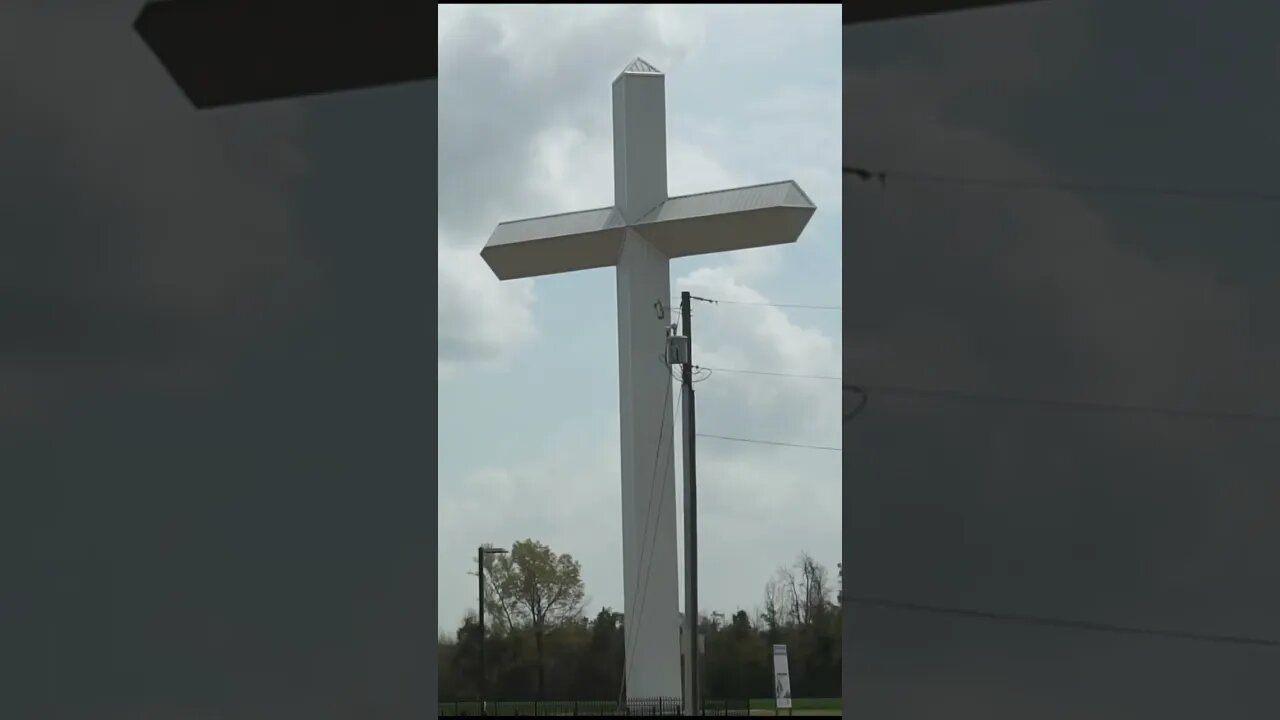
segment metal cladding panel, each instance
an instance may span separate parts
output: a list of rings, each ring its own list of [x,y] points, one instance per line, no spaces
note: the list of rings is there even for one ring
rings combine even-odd
[[[793,181],[779,182],[670,198],[640,220],[640,225],[679,219],[725,214],[779,207],[789,207],[815,209],[814,205],[800,187]]]
[[[487,243],[486,247],[597,232],[622,226],[621,217],[614,208],[608,207],[511,221],[498,224]]]
[[[637,230],[670,258],[682,257],[792,243],[797,241],[815,211],[811,208],[778,206],[723,215],[707,215],[636,226]]]
[[[633,62],[626,67],[620,75],[625,74],[662,74],[659,70],[649,63],[641,58],[637,57]]]
[[[612,207],[593,210],[541,217],[499,224],[480,254],[498,278],[506,280],[610,266],[616,263],[621,249],[624,228],[619,214]]]
[[[634,227],[669,257],[681,257],[795,242],[817,209],[796,183],[787,181],[724,191],[672,198]]]
[[[665,78],[645,64],[649,71],[624,71],[615,81],[612,88],[614,144],[615,205],[628,222],[634,222],[667,199],[666,133],[665,116]]]

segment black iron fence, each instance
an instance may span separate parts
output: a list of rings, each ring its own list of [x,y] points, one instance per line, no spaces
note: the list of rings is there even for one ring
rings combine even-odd
[[[634,698],[622,703],[615,701],[487,701],[483,708],[478,701],[439,702],[438,715],[442,717],[459,716],[617,716],[638,716],[642,717],[677,716],[684,714],[680,698],[659,697],[655,698]],[[749,716],[749,700],[739,700],[703,700],[701,714],[711,716]]]

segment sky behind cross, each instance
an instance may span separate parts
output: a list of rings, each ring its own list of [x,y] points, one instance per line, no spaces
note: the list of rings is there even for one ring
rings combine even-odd
[[[673,261],[672,289],[724,300],[838,305],[840,292],[840,172],[834,153],[840,130],[840,32],[837,7],[732,7],[481,8],[443,6],[440,11],[440,160],[439,275],[440,483],[439,626],[450,633],[475,601],[469,561],[481,541],[504,545],[531,536],[582,561],[591,611],[622,605],[615,293],[612,268],[499,284],[477,253],[497,221],[612,205],[611,80],[637,54],[667,73],[669,193],[677,195],[786,179],[796,179],[820,209],[797,245]],[[701,602],[704,611],[753,610],[772,571],[806,549],[834,571],[839,555],[840,455],[833,452],[729,443],[709,438],[699,445]],[[836,376],[840,363],[839,312],[724,304],[698,307],[697,357],[703,366]],[[699,386],[699,430],[731,436],[838,446],[840,394],[832,381],[715,373]],[[767,37],[775,50],[766,56],[754,51]]]

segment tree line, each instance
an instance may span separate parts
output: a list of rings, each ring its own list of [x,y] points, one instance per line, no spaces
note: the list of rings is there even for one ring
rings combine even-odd
[[[579,563],[567,554],[556,554],[547,546],[531,539],[515,543],[506,555],[485,555],[485,697],[491,700],[617,700],[622,687],[624,658],[624,614],[605,606],[592,615],[585,610],[586,596]],[[703,697],[710,699],[772,698],[773,694],[772,644],[787,644],[793,697],[840,697],[842,619],[837,591],[839,577],[833,579],[824,566],[802,551],[792,566],[782,567],[765,583],[760,606],[751,612],[740,608],[730,615],[715,611],[698,619],[705,646],[702,669]],[[453,634],[442,634],[438,641],[439,697],[444,702],[472,700],[479,696],[480,630],[476,612],[470,611]]]

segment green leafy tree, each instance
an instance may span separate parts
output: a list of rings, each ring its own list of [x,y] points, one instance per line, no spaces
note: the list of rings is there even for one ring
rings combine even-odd
[[[510,625],[524,627],[531,631],[534,639],[537,669],[537,698],[544,698],[546,636],[549,631],[566,624],[575,623],[581,618],[585,602],[585,593],[580,564],[568,554],[557,555],[546,545],[530,539],[514,543],[509,554],[495,557],[489,570],[495,602]]]

